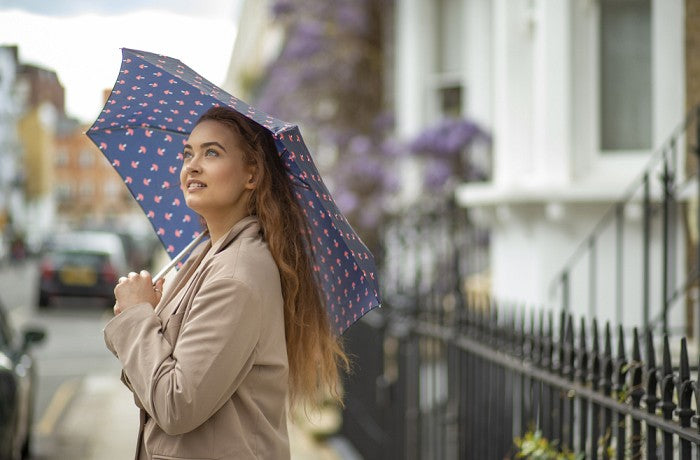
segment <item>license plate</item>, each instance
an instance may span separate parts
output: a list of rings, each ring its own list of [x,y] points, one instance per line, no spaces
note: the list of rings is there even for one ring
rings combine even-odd
[[[66,267],[61,270],[59,275],[62,283],[66,285],[81,286],[92,286],[96,284],[97,280],[97,274],[93,269],[85,267]]]

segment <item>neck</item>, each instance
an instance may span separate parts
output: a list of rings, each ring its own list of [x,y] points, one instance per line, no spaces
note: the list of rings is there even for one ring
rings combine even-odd
[[[212,244],[228,233],[233,226],[248,215],[247,213],[234,213],[230,215],[218,217],[204,216],[210,236]]]

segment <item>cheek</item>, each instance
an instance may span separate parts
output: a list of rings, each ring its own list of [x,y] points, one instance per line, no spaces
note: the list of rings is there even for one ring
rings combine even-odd
[[[183,166],[180,170],[179,177],[179,185],[182,190],[184,188],[185,170],[185,169]]]

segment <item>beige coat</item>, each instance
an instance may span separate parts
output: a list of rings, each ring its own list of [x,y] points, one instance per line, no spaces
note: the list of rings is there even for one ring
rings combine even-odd
[[[260,232],[256,217],[246,217],[218,242],[201,244],[166,288],[162,299],[155,311],[149,304],[136,305],[115,317],[105,326],[104,335],[107,346],[119,359],[123,367],[122,379],[133,392],[136,403],[141,408],[141,422],[136,459],[289,459],[286,404],[288,385],[288,365],[285,340],[281,287],[278,269]]]

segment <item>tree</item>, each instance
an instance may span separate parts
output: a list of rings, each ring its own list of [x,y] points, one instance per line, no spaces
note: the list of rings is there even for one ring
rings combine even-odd
[[[377,249],[378,227],[390,196],[399,186],[398,176],[391,164],[400,151],[388,135],[392,128],[392,118],[386,115],[385,75],[386,55],[386,27],[393,19],[392,0],[338,0],[331,2],[324,0],[279,0],[272,4],[274,19],[283,22],[286,30],[285,44],[278,57],[270,66],[257,91],[257,105],[262,109],[279,117],[299,124],[321,172],[338,205],[371,249]]]

